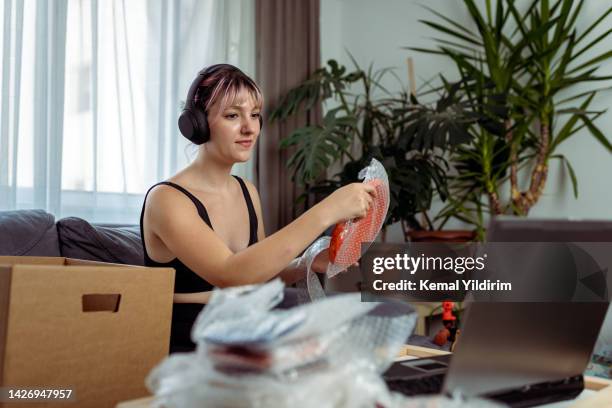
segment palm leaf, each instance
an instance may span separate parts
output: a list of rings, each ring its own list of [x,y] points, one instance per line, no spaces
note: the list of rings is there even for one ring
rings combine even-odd
[[[578,198],[578,187],[577,178],[575,172],[568,159],[563,155],[559,154],[560,155],[555,155],[551,156],[551,158],[558,159],[562,161],[569,174],[572,185],[573,194],[576,199]]]

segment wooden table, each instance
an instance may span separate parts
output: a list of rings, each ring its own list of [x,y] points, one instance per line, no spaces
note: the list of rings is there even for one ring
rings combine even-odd
[[[152,407],[153,397],[148,397],[144,398],[133,400],[122,402],[117,405],[116,408],[149,408],[151,405]]]
[[[595,393],[583,398],[579,397],[572,403],[570,402],[569,408],[593,408],[612,407],[612,381],[596,377],[584,376],[585,389],[595,391]],[[439,350],[410,345],[406,345],[401,350],[399,354],[399,358],[408,356],[419,357],[428,357],[440,355],[449,354],[448,352]],[[122,402],[115,407],[117,408],[149,408],[153,400],[153,396],[140,399]],[[541,406],[543,408],[548,407],[549,404]]]

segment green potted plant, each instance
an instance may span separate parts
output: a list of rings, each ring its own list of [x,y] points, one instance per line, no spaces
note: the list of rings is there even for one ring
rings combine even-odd
[[[612,6],[582,31],[575,24],[585,2],[535,0],[519,11],[512,0],[485,1],[483,11],[471,0],[463,0],[475,29],[465,27],[454,19],[428,8],[439,20],[426,20],[421,22],[442,35],[434,48],[409,48],[417,51],[442,55],[452,59],[460,75],[461,89],[457,92],[469,101],[473,110],[486,119],[470,124],[471,142],[455,149],[450,160],[457,172],[449,181],[449,201],[439,217],[452,216],[475,225],[483,238],[485,216],[502,214],[527,215],[540,198],[546,183],[550,161],[562,160],[572,183],[574,195],[578,197],[578,186],[574,171],[566,156],[558,153],[559,146],[582,129],[586,129],[608,152],[612,152],[612,145],[594,122],[605,111],[594,111],[589,108],[595,96],[604,89],[589,85],[612,77],[595,74],[601,63],[612,58],[612,53],[609,49],[597,55],[587,54],[608,37],[612,30],[607,30],[594,38],[588,37],[612,11]],[[529,180],[526,186],[519,185],[523,171]],[[502,189],[508,189],[508,199],[502,199]],[[588,86],[587,90],[576,91],[577,85]]]
[[[359,170],[367,165],[372,158],[378,159],[385,167],[389,176],[391,196],[386,226],[399,220],[406,229],[435,229],[427,214],[435,194],[444,199],[448,196],[447,179],[448,165],[445,158],[447,152],[469,141],[468,125],[476,119],[465,102],[457,100],[456,93],[459,88],[448,87],[433,106],[422,104],[400,86],[396,92],[391,92],[380,83],[384,75],[394,75],[390,68],[374,71],[371,65],[368,70],[361,69],[353,59],[355,69],[351,72],[331,59],[326,66],[317,70],[301,84],[288,92],[271,114],[271,120],[283,120],[301,109],[315,109],[318,102],[329,102],[332,106],[325,115],[321,125],[297,128],[282,141],[281,148],[295,148],[287,164],[293,171],[293,179],[305,187],[306,194],[328,194],[339,186],[356,181]],[[327,170],[334,165],[342,166],[338,173],[330,176]],[[424,221],[417,220],[420,213]]]

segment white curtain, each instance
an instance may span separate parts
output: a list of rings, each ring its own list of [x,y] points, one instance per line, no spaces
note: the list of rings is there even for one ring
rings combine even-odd
[[[42,208],[58,217],[78,216],[94,222],[121,223],[137,223],[144,194],[149,186],[168,177],[185,165],[195,156],[196,149],[180,136],[176,123],[189,86],[199,70],[210,64],[224,62],[235,64],[251,75],[255,75],[254,28],[254,0],[4,0],[0,11],[2,63],[0,91],[0,210]],[[252,167],[251,163],[234,167],[234,173],[251,179]]]

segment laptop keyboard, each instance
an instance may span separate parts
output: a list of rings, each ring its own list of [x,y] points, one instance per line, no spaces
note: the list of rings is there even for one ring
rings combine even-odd
[[[535,384],[529,387],[522,387],[518,389],[501,393],[495,393],[487,395],[486,397],[509,405],[509,406],[519,408],[532,407],[537,405],[551,403],[575,398],[583,389],[584,385],[582,376],[576,376],[559,381]],[[408,379],[402,379],[394,378],[385,380],[390,390],[401,393],[407,396],[411,396],[433,394],[440,394],[445,374],[440,374],[418,378]]]
[[[431,394],[437,394],[441,392],[443,382],[445,373],[413,379],[385,379],[387,385],[390,390],[401,393],[408,396]]]

